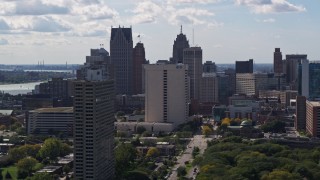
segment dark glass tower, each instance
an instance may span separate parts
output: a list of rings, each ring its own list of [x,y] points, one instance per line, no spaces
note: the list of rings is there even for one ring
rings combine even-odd
[[[142,92],[142,73],[143,69],[142,68],[143,64],[146,64],[145,53],[145,49],[143,43],[139,42],[139,44],[138,42],[133,50],[133,75],[132,79],[133,85],[133,94],[141,94]]]
[[[132,54],[133,48],[132,33],[132,29],[130,28],[118,27],[120,28],[112,28],[111,30],[110,49],[111,63],[113,64],[115,81],[115,88],[116,94],[132,94],[132,81],[133,67]]]

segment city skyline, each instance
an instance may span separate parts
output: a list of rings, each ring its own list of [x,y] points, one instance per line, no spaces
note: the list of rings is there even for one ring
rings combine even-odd
[[[203,50],[203,62],[211,60],[219,64],[254,59],[255,63],[273,63],[273,56],[274,48],[279,47],[283,54],[308,54],[308,60],[320,60],[320,53],[317,49],[316,43],[320,40],[319,32],[320,28],[317,18],[320,14],[316,8],[320,6],[320,1],[282,0],[168,0],[163,1],[153,0],[135,1],[131,0],[121,1],[112,0],[107,2],[95,0],[87,1],[76,0],[51,2],[46,0],[16,1],[0,0],[0,58],[2,64],[35,64],[44,60],[46,64],[81,64],[91,48],[99,48],[99,44],[104,44],[105,50],[110,51],[110,39],[111,27],[132,27],[134,44],[140,41],[145,45],[146,59],[153,63],[160,59],[169,59],[172,55],[172,46],[176,37],[180,32],[180,25],[184,26],[182,32],[187,36],[190,46],[200,46]]]

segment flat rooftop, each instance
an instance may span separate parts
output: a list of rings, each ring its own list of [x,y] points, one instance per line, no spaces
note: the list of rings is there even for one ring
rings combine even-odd
[[[307,101],[313,106],[320,106],[320,102],[318,101]]]
[[[56,107],[54,108],[41,108],[30,111],[30,112],[45,113],[73,113],[73,107]]]

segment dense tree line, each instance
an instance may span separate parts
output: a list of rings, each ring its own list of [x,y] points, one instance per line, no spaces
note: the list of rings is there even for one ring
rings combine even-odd
[[[245,179],[256,180],[261,179],[265,180],[282,179],[306,179],[310,180],[315,179],[320,179],[320,168],[319,164],[320,152],[320,148],[308,149],[292,149],[286,146],[270,143],[243,141],[238,137],[229,137],[220,141],[210,142],[208,147],[203,156],[197,156],[193,164],[201,167],[197,179],[201,180],[206,179]]]

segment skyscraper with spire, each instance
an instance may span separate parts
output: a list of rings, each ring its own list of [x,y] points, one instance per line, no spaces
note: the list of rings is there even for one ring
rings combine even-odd
[[[190,47],[189,45],[189,41],[187,39],[185,34],[183,34],[182,29],[182,25],[181,27],[180,34],[178,34],[175,41],[174,40],[173,49],[173,54],[171,60],[170,58],[170,62],[174,64],[178,63],[182,63],[183,61],[183,50]]]

